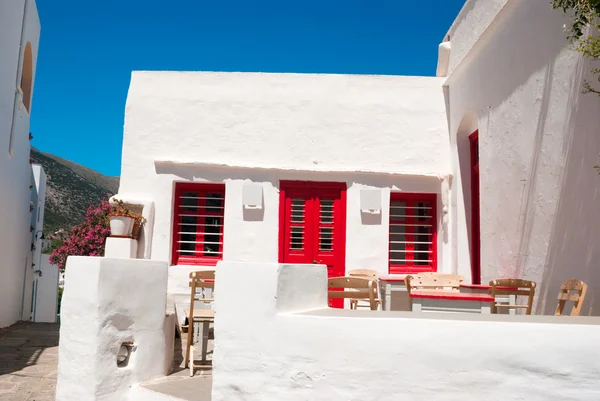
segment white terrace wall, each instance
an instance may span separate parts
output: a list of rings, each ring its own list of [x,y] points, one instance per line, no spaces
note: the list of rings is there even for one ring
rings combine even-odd
[[[30,247],[31,242],[29,205],[30,199],[30,180],[31,168],[28,162],[30,150],[29,135],[29,114],[23,105],[22,96],[15,91],[22,74],[21,57],[24,53],[28,43],[30,43],[32,62],[32,81],[34,81],[40,32],[40,24],[34,0],[17,0],[0,2],[0,196],[0,278],[0,327],[7,326],[22,318],[29,319],[28,311],[22,316],[24,279],[26,272],[31,268]]]
[[[174,349],[175,321],[173,316],[165,316],[167,293],[167,264],[163,262],[93,257],[69,257],[66,268],[65,290],[61,304],[61,322],[56,401],[122,401],[128,399],[128,393],[133,385],[168,374],[172,366]],[[121,367],[117,363],[117,356],[123,343],[132,342],[131,353]]]
[[[525,316],[417,314],[408,312],[346,311],[326,309],[326,273],[324,267],[309,266],[221,262],[217,270],[215,294],[216,317],[212,401],[342,400],[389,401],[401,399],[447,401],[512,400],[545,401],[553,399],[596,401],[600,396],[600,351],[596,345],[600,330],[600,319],[594,318]]]
[[[175,181],[226,182],[224,260],[278,262],[279,180],[334,181],[347,183],[347,231],[346,264],[347,269],[368,267],[387,274],[389,190],[438,193],[439,234],[448,230],[443,224],[444,181],[450,168],[446,116],[440,78],[371,76],[232,73],[134,72],[127,101],[123,151],[122,172],[119,197],[149,199],[155,201],[155,219],[151,256],[153,260],[170,261],[173,194]],[[380,224],[366,224],[361,221],[359,202],[360,188],[381,188],[384,192],[383,212]],[[242,185],[246,180],[263,184],[264,214],[258,218],[244,215],[241,201]],[[169,270],[172,277],[181,277],[170,281],[170,292],[188,292],[187,272],[193,268],[174,267]],[[439,235],[439,270],[450,269],[446,236]]]
[[[597,295],[600,290],[600,246],[600,214],[598,208],[600,181],[593,166],[597,164],[600,141],[597,129],[600,124],[600,97],[581,93],[583,79],[590,79],[589,72],[592,66],[569,48],[563,29],[566,19],[545,0],[513,1],[509,0],[447,80],[453,170],[452,209],[453,228],[450,242],[454,244],[452,265],[462,274],[470,278],[470,188],[468,135],[479,129],[481,205],[481,248],[482,282],[501,276],[514,276],[535,280],[538,284],[538,312],[553,313],[558,288],[564,279],[577,278],[586,281],[591,287],[582,314],[600,315],[600,306]],[[472,23],[466,19],[457,21],[456,32],[472,29]],[[452,52],[463,44],[454,42],[467,39],[459,35],[452,37]]]

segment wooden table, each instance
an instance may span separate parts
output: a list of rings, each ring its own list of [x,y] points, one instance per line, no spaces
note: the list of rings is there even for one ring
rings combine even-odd
[[[408,291],[405,284],[405,279],[406,275],[387,275],[378,277],[380,284],[380,290],[382,301],[382,310],[391,311],[391,305],[392,293],[401,293],[407,301],[406,310],[410,310],[410,299],[408,296]],[[460,289],[460,293],[473,294],[480,294],[489,295],[492,286],[479,284],[461,284]],[[516,297],[512,295],[510,296],[497,296],[496,302],[501,303],[507,303],[513,305],[516,303]],[[508,309],[508,314],[515,314],[515,309]],[[502,312],[506,313],[506,309],[502,308]],[[507,287],[498,287],[504,289],[510,289]]]
[[[486,294],[490,295],[491,291],[491,286],[487,285],[479,284],[461,284],[460,289],[460,293]],[[516,295],[497,295],[495,299],[496,303],[502,303],[512,305],[516,304]],[[498,308],[495,313],[515,315],[516,313],[516,309],[504,308]],[[518,288],[507,287],[501,286],[496,288],[506,290],[518,290]]]
[[[424,291],[414,290],[410,295],[412,303],[412,312],[433,312],[456,313],[475,313],[490,314],[492,304],[495,300],[492,296],[484,294],[465,293],[446,291]]]

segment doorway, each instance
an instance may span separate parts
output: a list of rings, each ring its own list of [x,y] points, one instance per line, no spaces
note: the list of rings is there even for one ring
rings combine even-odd
[[[479,150],[478,131],[475,131],[469,136],[470,146],[471,188],[471,258],[472,280],[472,284],[481,284],[480,251],[480,189],[479,166]]]
[[[307,182],[301,181],[282,181],[280,185],[280,231],[279,238],[280,246],[279,259],[281,263],[314,264],[323,264],[327,266],[328,277],[345,276],[345,245],[346,207],[346,183]],[[343,308],[343,299],[328,300],[331,307]]]

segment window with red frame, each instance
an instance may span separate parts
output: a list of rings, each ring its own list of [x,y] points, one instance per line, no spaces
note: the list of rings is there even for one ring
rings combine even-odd
[[[177,183],[175,190],[173,237],[173,249],[172,264],[177,265],[187,264],[192,265],[214,265],[222,259],[223,249],[223,232],[224,216],[225,184],[220,184]]]
[[[393,274],[428,272],[437,271],[436,244],[437,233],[436,226],[436,194],[392,193],[390,201],[389,272]]]

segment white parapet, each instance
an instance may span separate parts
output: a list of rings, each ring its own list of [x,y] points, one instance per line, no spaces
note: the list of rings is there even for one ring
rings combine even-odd
[[[216,269],[215,306],[216,311],[212,401],[244,400],[251,401],[425,400],[447,401],[514,400],[542,401],[564,399],[597,401],[600,397],[600,348],[596,345],[600,334],[600,319],[587,317],[520,316],[336,310],[326,308],[326,272],[323,266],[313,266],[220,262]]]
[[[171,366],[173,358],[174,319],[166,319],[167,262],[89,257],[69,257],[66,267],[65,291],[62,300],[57,391],[56,401],[128,400],[128,392],[133,385],[167,374]],[[121,362],[119,355],[126,357]]]
[[[137,257],[138,245],[138,241],[130,238],[109,237],[106,239],[105,252],[105,257],[110,258],[117,258],[134,259]]]

